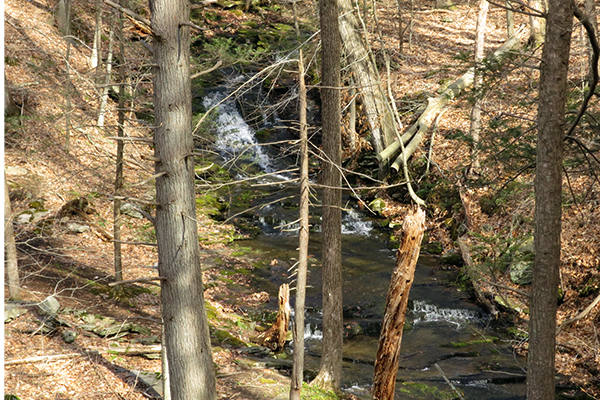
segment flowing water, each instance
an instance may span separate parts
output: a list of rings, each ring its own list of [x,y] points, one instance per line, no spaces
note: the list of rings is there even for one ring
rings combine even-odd
[[[416,269],[402,342],[396,399],[442,399],[455,397],[439,370],[467,399],[490,400],[525,399],[523,361],[512,353],[510,342],[491,327],[490,317],[468,299],[468,295],[449,283],[450,273],[439,267],[437,258],[421,257]],[[352,209],[343,212],[343,237],[344,353],[343,388],[361,398],[368,398],[379,335],[391,273],[395,264],[395,250],[390,250],[388,233],[379,227],[378,222]],[[297,256],[298,236],[289,223],[297,219],[297,208],[275,200],[298,192],[297,186],[287,185],[283,176],[278,176],[273,192],[260,200],[265,206],[257,210],[252,217],[262,232],[253,240],[244,241],[242,245],[260,251],[267,258],[275,261],[271,269],[263,273],[264,282],[256,289],[270,292],[275,305],[278,285],[293,280],[288,270],[294,263]],[[314,371],[318,370],[322,336],[321,291],[321,271],[318,261],[321,257],[321,236],[318,215],[313,215],[309,254],[313,261],[309,268],[306,308],[306,369]],[[271,160],[267,151],[258,146],[252,130],[243,120],[233,102],[221,103],[217,122],[218,138],[216,146],[226,161],[236,154],[249,153],[266,173],[280,167]],[[216,91],[204,98],[205,106],[209,107],[224,99],[224,93]]]

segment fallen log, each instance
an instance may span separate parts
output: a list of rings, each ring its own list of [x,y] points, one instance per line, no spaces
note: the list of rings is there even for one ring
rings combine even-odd
[[[415,124],[414,124],[400,137],[405,146],[405,158],[408,159],[418,147],[422,141],[426,133],[438,114],[447,106],[449,102],[459,96],[464,89],[472,85],[474,79],[475,67],[471,67],[468,71],[455,81],[441,94],[434,98],[429,98],[427,107]],[[492,58],[499,59],[518,44],[520,40],[519,34],[521,30],[519,30],[492,54]],[[377,155],[377,159],[379,163],[385,163],[402,148],[399,140],[396,140]],[[402,160],[401,155],[390,166],[395,172],[399,171]]]
[[[403,222],[401,243],[398,249],[395,268],[393,272],[387,297],[385,311],[374,369],[372,396],[373,400],[392,400],[394,396],[396,377],[399,365],[400,348],[409,294],[414,278],[414,274],[420,251],[420,247],[425,227],[425,213],[420,207],[410,211]]]

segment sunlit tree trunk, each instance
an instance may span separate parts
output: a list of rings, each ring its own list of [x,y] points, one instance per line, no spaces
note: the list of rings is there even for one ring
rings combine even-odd
[[[530,22],[530,31],[529,44],[534,47],[541,46],[544,42],[544,36],[546,29],[546,19],[531,15],[529,16]],[[529,5],[532,9],[542,13],[546,11],[545,0],[529,0]]]
[[[216,399],[216,384],[207,317],[204,302],[196,217],[194,175],[193,142],[191,132],[191,98],[189,44],[189,29],[185,24],[189,22],[190,3],[186,0],[150,0],[152,30],[154,34],[154,52],[156,68],[153,80],[154,88],[155,130],[154,137],[155,149],[156,193],[157,203],[155,225],[158,246],[159,272],[162,279],[161,290],[162,312],[164,324],[164,342],[167,350],[171,394],[172,400],[188,400],[192,399],[211,400]]]
[[[5,242],[5,267],[7,272],[9,293],[9,298],[12,300],[19,300],[21,299],[17,252],[16,247],[14,232],[11,206],[6,176],[4,178],[4,190],[5,194],[4,199],[4,220],[5,224],[4,228]]]
[[[320,18],[322,49],[322,87],[321,91],[322,109],[323,152],[326,159],[322,164],[323,202],[322,244],[323,302],[323,349],[320,370],[313,384],[327,390],[339,391],[342,371],[342,346],[343,342],[342,305],[341,240],[341,177],[339,169],[341,162],[341,144],[340,67],[341,45],[338,19],[339,13],[337,0],[320,0]]]
[[[480,165],[478,153],[478,149],[480,140],[481,122],[481,106],[482,100],[480,91],[483,80],[481,72],[478,68],[484,57],[484,53],[485,35],[487,16],[489,8],[489,4],[487,0],[481,0],[479,4],[479,8],[476,31],[474,58],[475,65],[473,87],[475,95],[475,100],[471,112],[470,134],[473,142],[471,167],[469,173],[474,174],[479,173]]]
[[[565,133],[565,102],[567,91],[567,78],[573,17],[572,0],[550,0],[546,35],[541,64],[538,115],[538,131],[535,188],[536,195],[535,210],[535,255],[533,270],[532,292],[530,302],[530,322],[527,382],[527,400],[546,400],[555,398],[555,345],[556,317],[559,281],[561,238],[561,208],[563,137]]]

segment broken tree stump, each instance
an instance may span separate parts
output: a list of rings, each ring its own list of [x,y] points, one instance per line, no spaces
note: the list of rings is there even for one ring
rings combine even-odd
[[[414,278],[414,274],[420,251],[420,247],[425,227],[425,212],[420,208],[415,208],[408,213],[403,222],[401,243],[398,249],[395,268],[393,272],[387,297],[385,311],[374,370],[372,400],[392,400],[394,396],[396,377],[399,365],[399,357],[404,323],[409,294]]]
[[[291,309],[289,303],[289,284],[282,284],[279,289],[278,299],[279,301],[279,308],[276,320],[269,329],[258,336],[257,341],[260,345],[267,347],[274,351],[280,350],[284,347],[288,331]]]

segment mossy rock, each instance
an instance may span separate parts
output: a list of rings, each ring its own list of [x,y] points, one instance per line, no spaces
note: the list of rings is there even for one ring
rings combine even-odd
[[[438,242],[433,242],[425,244],[421,247],[421,251],[425,253],[430,254],[439,255],[443,253],[443,247],[442,243]]]
[[[233,335],[229,331],[216,329],[213,333],[216,340],[222,345],[227,345],[237,347],[247,347],[248,344]]]

